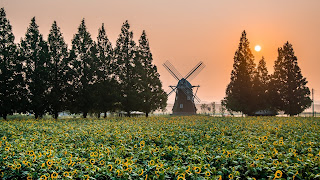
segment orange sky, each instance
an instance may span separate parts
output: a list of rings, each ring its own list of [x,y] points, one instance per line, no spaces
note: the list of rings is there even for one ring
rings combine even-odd
[[[62,31],[67,44],[71,45],[71,39],[76,32],[82,18],[86,19],[88,29],[95,41],[101,23],[105,24],[107,35],[114,46],[122,24],[125,20],[129,20],[136,42],[144,29],[148,36],[155,63],[158,67],[165,90],[169,90],[168,85],[176,85],[174,78],[166,71],[162,65],[166,60],[170,61],[183,76],[201,60],[206,64],[206,68],[195,78],[190,83],[201,86],[198,92],[198,97],[202,100],[208,102],[221,100],[225,94],[225,89],[230,79],[230,73],[232,69],[233,57],[238,45],[242,30],[246,30],[253,52],[255,45],[259,44],[263,49],[259,52],[254,52],[256,63],[263,55],[267,62],[269,72],[273,70],[273,63],[277,56],[277,48],[281,46],[287,41],[292,43],[302,72],[309,82],[309,89],[314,88],[316,101],[320,101],[320,55],[318,55],[320,51],[320,0],[200,0],[196,1],[190,0],[115,0],[111,1],[107,0],[0,0],[0,5],[5,8],[8,17],[13,27],[13,31],[18,43],[24,35],[32,17],[35,16],[41,32],[46,40],[52,23],[56,20]],[[173,102],[174,96],[170,95],[169,103]]]

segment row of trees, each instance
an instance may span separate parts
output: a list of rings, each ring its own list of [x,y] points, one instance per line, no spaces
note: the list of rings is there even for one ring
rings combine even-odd
[[[167,96],[162,87],[157,68],[154,64],[147,37],[144,30],[137,45],[133,40],[133,33],[130,29],[129,21],[124,21],[114,49],[108,39],[103,23],[98,32],[97,42],[93,40],[86,27],[84,18],[78,28],[78,32],[73,36],[71,49],[69,49],[56,22],[52,24],[47,41],[45,41],[36,24],[36,19],[33,17],[24,37],[19,44],[14,44],[14,37],[10,23],[6,16],[5,10],[1,7],[0,14],[0,97],[0,114],[5,120],[8,114],[19,113],[33,113],[36,118],[40,118],[48,112],[58,119],[58,113],[67,110],[73,113],[82,113],[85,119],[89,113],[101,114],[109,111],[124,110],[129,117],[132,111],[140,111],[145,112],[147,117],[150,112],[157,109],[166,107]]]
[[[247,115],[255,115],[257,111],[265,110],[271,112],[284,111],[284,113],[291,116],[296,115],[302,112],[311,105],[310,93],[309,89],[306,85],[308,81],[303,77],[297,62],[297,58],[294,54],[293,47],[288,41],[280,48],[278,48],[278,57],[274,65],[274,74],[269,75],[266,67],[266,63],[263,57],[262,58],[257,66],[254,62],[254,57],[249,47],[249,42],[244,31],[240,39],[239,47],[235,53],[234,60],[233,69],[231,73],[231,80],[226,90],[226,96],[223,101],[226,107],[229,112],[233,111],[240,112]]]

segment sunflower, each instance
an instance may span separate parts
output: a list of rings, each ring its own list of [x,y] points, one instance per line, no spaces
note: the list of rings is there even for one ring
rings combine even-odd
[[[199,167],[195,167],[194,170],[196,174],[200,174],[201,172],[201,168]]]
[[[58,178],[58,173],[54,172],[51,174],[51,178],[53,178],[51,179]]]
[[[121,162],[121,160],[117,159],[115,160],[115,164],[120,164]]]
[[[275,178],[281,178],[282,176],[282,171],[281,170],[277,170],[275,174],[274,173]]]
[[[142,176],[144,172],[142,168],[141,171],[141,173],[139,173],[139,176]]]
[[[110,163],[107,167],[108,167],[109,171],[112,171],[113,167]]]
[[[90,159],[90,163],[92,166],[95,162],[95,160],[94,159]]]
[[[155,164],[154,160],[150,160],[152,161],[149,161],[148,165],[149,163],[149,166],[153,166]]]
[[[47,166],[50,166],[48,167],[52,166],[53,163],[52,160],[48,159],[46,162]]]
[[[64,178],[65,177],[69,177],[70,175],[71,174],[67,171],[63,173]]]
[[[39,178],[42,180],[47,180],[47,176],[45,175],[43,175]]]
[[[102,159],[99,163],[100,165],[104,165],[105,163],[104,159],[103,161]]]

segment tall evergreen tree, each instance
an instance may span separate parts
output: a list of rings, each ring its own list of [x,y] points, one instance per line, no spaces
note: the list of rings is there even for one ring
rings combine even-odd
[[[70,67],[68,65],[68,52],[67,45],[65,42],[59,27],[57,25],[56,21],[54,21],[51,28],[50,32],[48,36],[48,42],[50,62],[49,66],[50,70],[50,90],[48,98],[49,106],[49,111],[54,117],[56,120],[58,117],[58,113],[64,110],[66,110],[67,94],[68,82],[71,80],[67,77],[70,71]]]
[[[70,64],[72,68],[72,83],[71,81],[72,87],[72,107],[71,111],[76,113],[81,112],[85,119],[90,110],[92,110],[93,106],[92,86],[96,82],[97,78],[96,74],[96,63],[94,62],[95,58],[95,52],[93,52],[94,44],[90,34],[87,30],[84,18],[78,28],[78,32],[74,36],[72,40],[72,48],[70,54],[72,58]]]
[[[20,50],[21,55],[24,61],[25,67],[26,83],[28,91],[28,95],[27,95],[29,103],[28,110],[34,114],[36,119],[43,116],[48,106],[47,95],[48,95],[49,79],[49,71],[50,71],[49,67],[48,48],[47,43],[43,39],[42,35],[40,33],[34,17],[33,17],[29,26],[26,33],[25,38],[21,40]]]
[[[137,63],[137,58],[135,58],[137,49],[135,42],[133,40],[133,34],[130,30],[130,26],[128,22],[129,21],[125,21],[122,26],[120,35],[117,40],[115,50],[114,48],[115,56],[115,72],[121,91],[121,105],[124,111],[126,111],[128,116],[130,116],[132,111],[139,110],[139,93],[141,92],[139,88],[139,79],[137,71],[139,69],[135,67]]]
[[[153,64],[153,60],[151,51],[150,50],[149,43],[146,34],[144,30],[139,40],[139,44],[137,53],[138,63],[136,67],[139,71],[138,72],[141,78],[139,82],[141,90],[141,108],[140,110],[146,114],[146,117],[148,117],[149,113],[155,110],[159,109],[163,109],[166,107],[167,97],[166,93],[162,88],[162,84],[159,78],[160,76],[157,71],[157,67]]]
[[[288,42],[286,42],[283,47],[278,49],[278,57],[276,61],[275,61],[272,87],[273,97],[274,106],[278,107],[278,109],[284,111],[284,113],[291,116],[296,115],[302,112],[311,105],[310,92],[309,88],[306,86],[307,82],[306,78],[303,77],[300,69],[297,62],[297,58],[294,54],[292,45]]]
[[[231,81],[227,87],[226,92],[226,96],[224,102],[227,109],[232,111],[241,112],[245,114],[249,115],[253,114],[255,109],[254,104],[254,98],[252,98],[253,88],[253,81],[255,69],[254,57],[249,47],[249,42],[246,37],[246,33],[247,32],[243,31],[240,41],[239,46],[235,54],[234,59],[233,69],[231,73]]]
[[[24,97],[19,93],[23,92],[24,87],[23,85],[22,68],[22,64],[18,61],[17,56],[17,48],[14,42],[15,37],[12,32],[12,27],[9,21],[6,17],[6,13],[3,7],[0,10],[0,85],[1,83],[0,90],[0,116],[7,120],[7,115],[18,111],[21,104],[21,97]]]
[[[114,110],[114,105],[118,99],[118,95],[117,84],[116,80],[114,79],[113,70],[113,49],[111,43],[108,38],[103,23],[101,28],[99,28],[96,46],[96,52],[97,74],[96,72],[97,77],[97,81],[95,84],[94,92],[95,106],[95,110],[99,115],[102,111],[104,114],[104,118],[106,117],[107,111],[111,111]]]
[[[268,73],[267,66],[266,68],[266,63],[264,59],[264,57],[260,60],[256,70],[253,82],[253,89],[254,91],[252,95],[254,97],[255,101],[254,100],[255,106],[253,107],[256,107],[255,111],[262,110],[268,110],[272,107],[270,107],[270,103],[269,96],[268,97],[269,92],[268,88],[270,79]]]

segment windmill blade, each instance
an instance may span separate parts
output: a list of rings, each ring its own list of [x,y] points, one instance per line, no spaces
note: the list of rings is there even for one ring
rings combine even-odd
[[[172,71],[166,64],[163,64],[163,65],[167,70],[175,79],[179,81],[180,80]]]
[[[186,75],[184,79],[188,79],[192,74],[196,74],[195,75],[199,74],[201,70],[206,66],[204,64],[201,60],[190,72]]]
[[[186,79],[189,75],[190,77],[190,75],[201,63],[200,61],[193,69],[192,68],[190,72],[189,70],[189,72],[184,78]]]
[[[200,98],[196,96],[197,90],[198,90],[198,88],[194,94],[193,91],[191,88],[188,88],[190,92],[192,92],[193,99],[198,103],[202,102],[201,101]],[[192,86],[195,87],[199,88],[199,86]]]
[[[193,100],[194,102],[194,100],[198,103],[202,102],[201,101],[199,97],[197,97],[194,93],[193,95],[191,88],[179,88],[181,89],[182,89],[182,90],[186,95],[187,96],[192,96]],[[191,93],[190,92],[189,94],[187,89],[189,89],[189,93],[190,91]]]
[[[180,71],[177,71],[173,65],[167,60],[165,63],[176,75],[179,79],[182,79],[184,77],[178,72]]]
[[[200,103],[201,102],[200,98],[195,95],[193,95],[193,96],[197,103]]]
[[[169,61],[166,61],[163,65],[175,79],[179,80],[183,77],[182,76],[175,68]]]
[[[173,86],[169,86],[173,89],[166,95],[169,96],[172,92],[176,92],[174,91],[178,88],[176,87],[173,88]]]
[[[205,67],[204,63],[203,65],[198,68],[195,72],[188,77],[188,81],[192,81]]]

